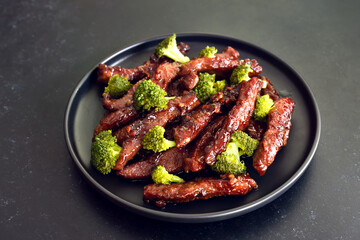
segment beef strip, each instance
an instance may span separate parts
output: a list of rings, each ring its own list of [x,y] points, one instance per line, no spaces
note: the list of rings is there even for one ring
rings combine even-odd
[[[149,60],[144,63],[144,64],[131,69],[124,68],[120,66],[110,66],[103,64],[99,64],[97,72],[98,73],[98,77],[97,81],[103,84],[107,84],[110,77],[117,74],[125,77],[130,81],[136,81],[145,78],[149,78],[159,65],[160,64],[166,62],[173,62],[170,58],[164,57],[158,58],[155,54],[151,55]],[[181,53],[185,55],[190,49],[189,45],[179,41],[178,48]]]
[[[260,141],[261,140],[263,135],[266,130],[266,122],[264,121],[256,120],[253,118],[250,119],[245,131],[249,136]]]
[[[118,175],[128,179],[145,179],[151,177],[151,173],[153,168],[158,165],[164,166],[166,170],[170,173],[177,173],[183,170],[184,160],[188,155],[188,151],[187,148],[178,148],[174,147],[166,151],[154,154],[142,161],[137,162],[127,165],[116,173]]]
[[[163,184],[151,184],[144,187],[143,194],[144,201],[150,202],[154,201],[158,207],[163,207],[168,203],[179,203],[188,202],[200,199],[207,199],[220,196],[241,195],[245,195],[250,191],[257,188],[257,183],[247,174],[234,176],[233,174],[225,174],[218,177],[208,177],[198,178],[194,180],[183,183]]]
[[[295,106],[295,102],[290,98],[282,98],[274,102],[274,107],[270,110],[267,121],[267,129],[253,157],[253,166],[258,172],[261,176],[264,175],[268,167],[272,164],[274,160],[276,155],[281,148],[286,145],[289,134],[291,123],[291,116]]]
[[[200,101],[193,92],[188,92],[183,96],[179,97],[169,100],[168,104],[166,109],[158,111],[154,111],[148,114],[145,118],[136,120],[131,124],[120,129],[113,134],[117,137],[118,142],[122,145],[122,150],[120,156],[114,169],[119,170],[123,168],[127,162],[135,156],[137,152],[141,149],[142,145],[142,140],[147,131],[157,125],[164,127],[169,123],[175,119],[186,114],[188,112],[200,105]]]
[[[140,80],[130,88],[128,92],[120,99],[110,99],[109,95],[105,93],[103,95],[103,106],[107,109],[112,112],[106,115],[100,122],[96,127],[94,132],[94,136],[105,130],[117,128],[126,124],[134,120],[138,117],[140,113],[137,110],[134,105],[134,101],[133,100],[137,85],[143,80]],[[179,64],[175,62],[173,63],[164,63],[160,64],[154,73],[151,79],[154,83],[159,85],[162,89],[166,90],[169,83],[176,77],[179,70]]]
[[[245,60],[241,60],[240,64],[242,65],[247,64],[249,64],[251,68],[254,71],[250,73],[249,72],[249,77],[251,77],[259,75],[262,71],[262,66],[256,61],[258,60],[252,59],[253,60],[247,59],[243,59]]]
[[[176,62],[171,63],[165,62],[158,65],[158,66],[150,78],[155,84],[159,85],[162,89],[166,91],[169,84],[172,80],[174,80],[180,70],[180,64]],[[110,95],[105,93],[103,95],[103,105],[106,110],[113,111],[118,110],[122,108],[127,107],[133,103],[133,99],[136,89],[136,88],[140,81],[131,87],[127,93],[121,98],[117,99],[111,99]]]
[[[280,100],[280,96],[279,94],[274,87],[270,81],[270,80],[262,76],[261,78],[262,80],[267,82],[266,88],[263,88],[261,91],[261,95],[269,95],[270,98],[274,101],[278,100],[279,98]]]
[[[236,104],[231,110],[224,121],[222,128],[218,130],[214,137],[214,138],[206,148],[205,161],[208,165],[212,166],[216,161],[216,156],[221,152],[225,151],[227,143],[229,142],[232,133],[237,130],[241,131],[245,129],[253,113],[256,99],[260,91],[263,84],[258,78],[254,77],[247,81],[242,81],[238,99]]]
[[[187,144],[192,141],[217,114],[221,113],[221,109],[225,106],[228,106],[237,101],[240,87],[240,84],[235,86],[229,87],[223,91],[219,92],[211,97],[208,103],[203,105],[186,115],[183,119],[181,124],[174,129],[174,136],[177,147],[181,147]]]
[[[206,163],[204,162],[205,148],[209,143],[215,134],[217,130],[221,127],[226,116],[221,115],[217,117],[212,121],[206,127],[195,140],[195,143],[189,158],[185,158],[184,161],[184,170],[187,172],[191,171],[194,172],[200,171],[206,168]]]
[[[200,72],[207,71],[205,72],[217,73],[219,74],[220,72],[225,75],[231,74],[232,70],[237,67],[240,63],[239,57],[239,53],[234,49],[228,46],[223,52],[219,54],[215,54],[215,57],[211,58],[205,57],[195,58],[183,65],[179,75],[181,77],[180,80],[187,89],[191,89],[195,87],[198,82],[198,77],[197,73]]]
[[[123,108],[109,113],[102,118],[100,122],[95,128],[94,132],[93,137],[97,136],[100,132],[111,129],[112,130],[118,128],[135,120],[139,115],[139,114],[134,105],[129,105],[131,106],[125,107]]]

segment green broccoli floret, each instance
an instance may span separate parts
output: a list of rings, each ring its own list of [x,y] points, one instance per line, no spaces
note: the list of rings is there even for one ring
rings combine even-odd
[[[151,175],[154,182],[158,184],[165,184],[176,183],[180,183],[185,182],[183,179],[175,175],[168,173],[164,166],[160,165],[159,165],[155,167],[154,168]]]
[[[95,138],[92,144],[91,151],[91,162],[94,167],[99,171],[104,174],[110,173],[112,169],[115,165],[120,155],[122,148],[117,144],[117,140],[115,136],[112,136],[112,130],[106,130],[99,133]]]
[[[250,80],[249,73],[253,72],[253,70],[249,64],[242,64],[244,65],[239,65],[238,67],[234,69],[230,77],[230,81],[231,85],[235,85],[238,84],[243,81],[247,81]]]
[[[144,137],[142,142],[143,148],[147,150],[151,150],[155,152],[161,152],[173,147],[177,146],[176,145],[175,141],[167,140],[164,136],[165,130],[163,127],[156,125],[156,126],[148,131]]]
[[[254,116],[255,120],[257,120],[264,121],[272,108],[274,101],[270,98],[268,94],[264,95],[263,95],[257,98],[254,111]]]
[[[166,97],[167,95],[166,91],[165,91],[158,85],[154,83],[150,80],[144,80],[137,86],[135,92],[134,96],[134,100],[135,106],[137,110],[149,111],[152,109],[159,110],[166,109],[169,99],[173,99],[175,97]]]
[[[238,147],[237,147],[236,143],[232,142],[229,142],[226,147],[226,150],[217,156],[217,160],[213,166],[212,165],[212,170],[216,172],[221,174],[225,173],[240,174],[244,173],[246,171],[246,167],[243,161],[240,160],[240,156]]]
[[[219,81],[215,81],[215,74],[211,74],[204,72],[206,73],[199,73],[199,81],[197,85],[193,88],[193,90],[200,101],[203,103],[213,95],[222,90],[226,87],[226,81],[224,80]]]
[[[176,38],[176,34],[172,34],[174,35],[170,36],[162,41],[162,42],[158,44],[155,50],[155,54],[159,57],[161,57],[164,55],[170,58],[175,61],[182,63],[185,63],[190,61],[189,57],[183,55],[179,50],[177,46]]]
[[[214,47],[211,47],[207,46],[207,47],[201,50],[199,54],[199,58],[202,57],[206,57],[211,58],[215,57],[215,53],[216,54],[218,50]]]
[[[107,86],[105,87],[104,92],[105,93],[109,94],[112,98],[119,98],[123,96],[132,86],[132,84],[128,81],[126,77],[121,76],[121,77],[117,74],[110,78]]]
[[[249,135],[242,131],[236,131],[232,133],[231,138],[231,142],[235,143],[238,148],[240,149],[239,154],[241,155],[245,154],[250,157],[251,156],[253,155],[254,151],[258,148],[259,142],[258,140],[250,137]]]

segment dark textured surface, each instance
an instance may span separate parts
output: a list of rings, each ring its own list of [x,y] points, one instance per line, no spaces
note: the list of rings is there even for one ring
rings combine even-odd
[[[360,153],[359,149],[360,135],[360,89],[358,84],[360,51],[359,52],[360,27],[356,18],[360,12],[359,1],[272,1],[268,3],[261,1],[242,2],[238,1],[173,1],[126,1],[7,1],[0,1],[0,84],[0,134],[1,167],[0,172],[0,238],[9,239],[124,239],[241,239],[357,239],[360,235]],[[310,166],[301,178],[290,190],[270,204],[249,214],[226,221],[203,224],[183,224],[165,223],[140,217],[114,205],[97,193],[86,183],[73,162],[65,144],[63,120],[67,101],[78,82],[92,66],[110,54],[132,43],[158,35],[168,34],[174,32],[205,32],[221,34],[251,42],[273,53],[291,65],[308,83],[318,102],[322,118],[322,134],[318,149]],[[158,10],[167,10],[160,15]]]

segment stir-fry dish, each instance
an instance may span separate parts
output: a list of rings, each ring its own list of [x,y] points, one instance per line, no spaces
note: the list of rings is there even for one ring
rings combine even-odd
[[[253,167],[262,177],[273,162],[279,150],[287,144],[291,123],[291,116],[295,106],[294,100],[280,96],[268,78],[262,75],[262,66],[254,59],[241,59],[238,51],[229,46],[220,52],[213,46],[205,46],[192,60],[186,55],[191,47],[182,42],[177,43],[175,33],[158,44],[150,58],[143,64],[132,69],[102,64],[98,66],[98,83],[103,88],[102,103],[106,113],[94,130],[91,151],[91,163],[101,174],[115,174],[120,177],[133,180],[146,179],[154,182],[144,187],[143,196],[145,202],[153,202],[161,208],[170,203],[178,203],[229,195],[244,195],[259,186],[247,171],[247,167]]]

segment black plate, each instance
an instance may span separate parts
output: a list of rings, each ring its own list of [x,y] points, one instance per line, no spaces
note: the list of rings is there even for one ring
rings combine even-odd
[[[96,71],[97,65],[86,74],[75,89],[69,101],[65,118],[65,137],[70,152],[76,164],[87,180],[108,199],[127,209],[145,216],[168,221],[185,222],[208,222],[226,219],[247,213],[267,204],[281,195],[296,182],[309,165],[317,147],[320,136],[320,114],[314,97],[304,80],[288,65],[272,54],[258,47],[240,40],[222,36],[203,34],[177,34],[177,41],[183,41],[191,46],[190,57],[195,57],[201,49],[208,45],[217,47],[220,51],[227,46],[231,46],[239,51],[241,58],[255,58],[264,67],[263,75],[269,78],[282,96],[288,96],[294,99],[296,104],[292,119],[292,127],[287,146],[278,153],[275,161],[263,177],[259,177],[257,173],[251,172],[251,176],[258,182],[259,189],[244,196],[222,197],[171,206],[161,209],[143,202],[142,193],[143,187],[147,182],[138,181],[134,182],[128,181],[111,174],[106,176],[101,175],[90,166],[90,156],[91,140],[93,131],[105,112],[101,102],[101,90],[96,84]],[[101,62],[108,65],[119,65],[130,68],[140,65],[150,57],[156,45],[166,36],[162,36],[134,44],[114,54]],[[249,170],[252,164],[247,164]]]

